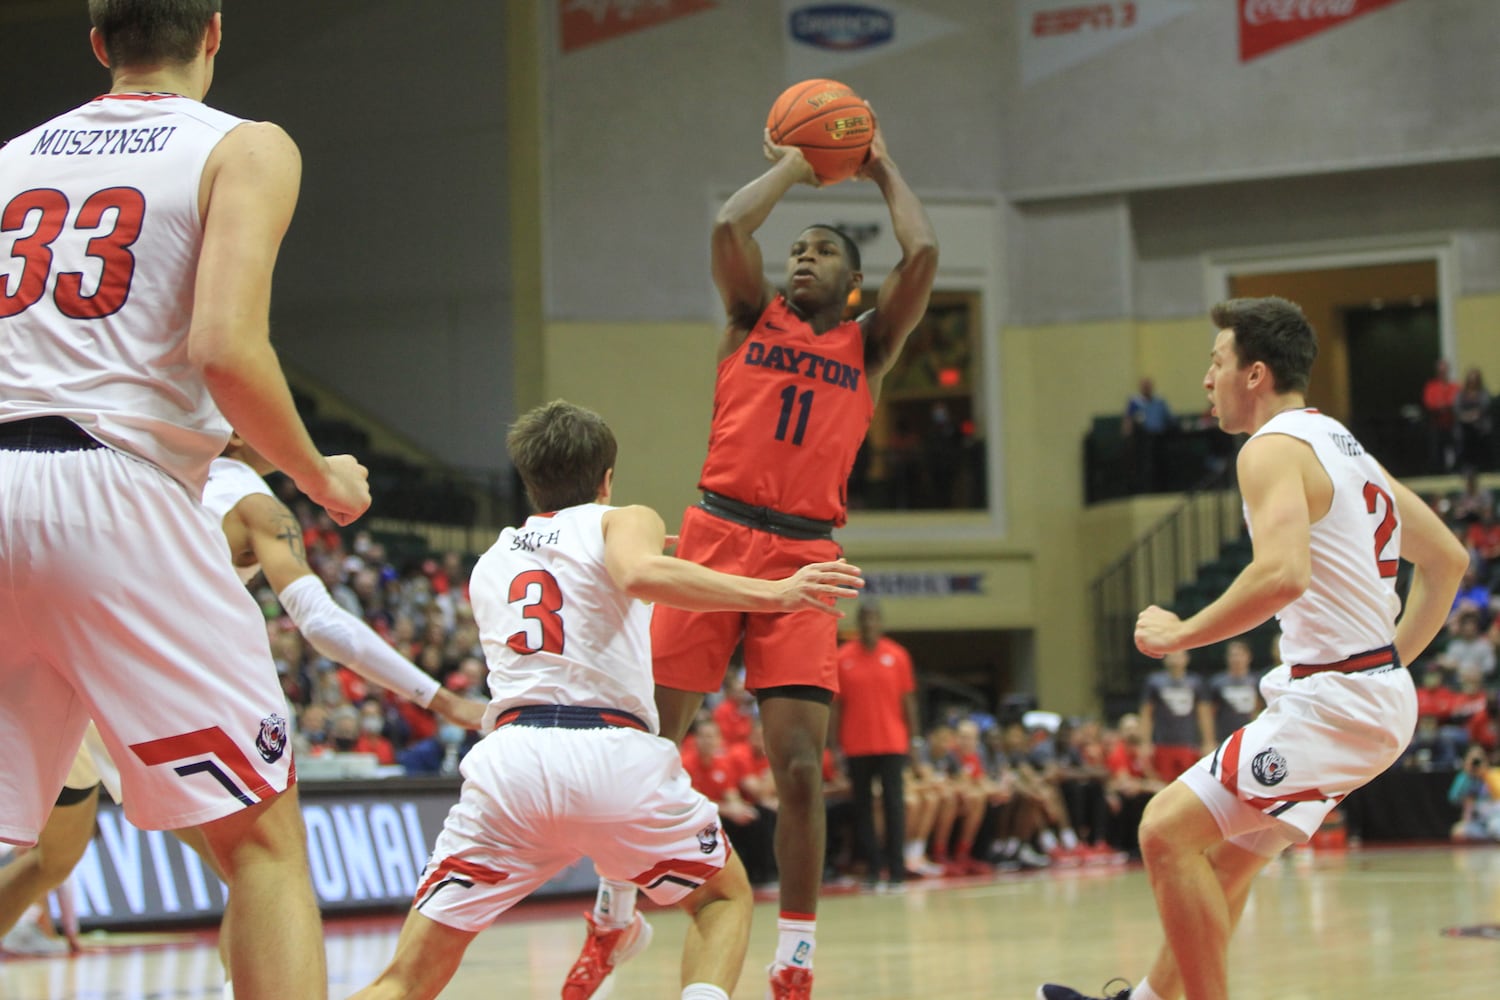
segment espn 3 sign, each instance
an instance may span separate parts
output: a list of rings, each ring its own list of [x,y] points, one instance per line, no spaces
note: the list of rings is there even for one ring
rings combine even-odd
[[[1241,62],[1248,62],[1282,47],[1315,35],[1360,16],[1395,3],[1400,0],[1238,0],[1240,56]]]

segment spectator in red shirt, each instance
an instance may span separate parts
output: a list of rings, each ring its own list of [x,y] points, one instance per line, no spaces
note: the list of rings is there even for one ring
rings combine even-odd
[[[1457,764],[1462,746],[1466,739],[1465,729],[1447,724],[1457,702],[1457,692],[1447,685],[1446,672],[1440,663],[1427,663],[1420,673],[1420,684],[1416,693],[1418,712],[1417,726],[1408,755],[1420,764],[1425,763],[1438,768],[1448,768]]]
[[[383,707],[380,700],[372,697],[362,703],[360,709],[360,735],[353,747],[354,752],[375,754],[379,765],[387,766],[395,763],[395,755],[393,746],[384,734],[386,723]]]
[[[749,740],[752,724],[756,718],[756,698],[745,688],[742,674],[737,670],[729,670],[726,675],[723,690],[724,698],[713,710],[713,719],[718,724],[724,743],[731,747],[743,745]]]
[[[694,788],[716,804],[724,830],[740,854],[752,884],[763,885],[774,881],[776,871],[772,846],[774,834],[774,813],[759,810],[745,799],[741,791],[742,772],[740,763],[725,744],[718,726],[711,718],[698,721],[695,730],[697,751],[691,762],[684,758],[684,764]]]
[[[867,880],[873,887],[884,881],[893,886],[903,883],[907,876],[903,860],[906,824],[903,773],[914,735],[918,732],[918,711],[911,657],[902,646],[884,635],[881,610],[872,602],[864,602],[857,611],[858,638],[845,643],[838,649],[839,692],[834,703],[833,730],[843,753],[852,786],[856,843],[867,865]],[[877,849],[872,784],[877,775],[880,781],[884,823],[883,850]]]
[[[1455,464],[1454,412],[1453,407],[1461,388],[1451,377],[1447,360],[1440,359],[1436,362],[1434,374],[1424,385],[1422,398],[1429,438],[1429,459],[1431,472],[1452,471]]]

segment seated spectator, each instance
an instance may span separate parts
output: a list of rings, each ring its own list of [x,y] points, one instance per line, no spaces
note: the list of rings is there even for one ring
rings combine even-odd
[[[1486,507],[1482,509],[1477,520],[1470,522],[1465,533],[1464,540],[1471,554],[1471,561],[1477,562],[1478,577],[1492,593],[1500,579],[1500,520],[1496,519],[1494,509]]]
[[[1491,398],[1478,368],[1471,367],[1466,373],[1463,384],[1453,404],[1454,415],[1460,464],[1470,469],[1490,467],[1491,461]]]
[[[1094,858],[1113,853],[1107,849],[1107,831],[1109,823],[1109,808],[1106,798],[1106,785],[1109,773],[1098,723],[1090,721],[1077,724],[1064,720],[1054,736],[1055,753],[1052,777],[1062,796],[1085,855]]]
[[[726,674],[723,689],[723,698],[713,710],[712,715],[719,728],[724,743],[731,747],[745,744],[749,738],[752,726],[757,717],[755,696],[746,690],[741,672],[737,669],[730,669]]]
[[[976,796],[960,776],[961,765],[955,751],[956,739],[954,728],[941,724],[930,729],[925,742],[925,761],[935,774],[941,777],[947,791],[935,820],[930,848],[930,858],[948,874],[966,874],[966,866],[948,861],[958,830],[971,824],[976,828],[983,818],[984,796]]]
[[[1463,490],[1451,502],[1448,521],[1466,524],[1478,518],[1484,510],[1494,510],[1494,500],[1492,492],[1481,485],[1477,472],[1471,469],[1465,473]]]
[[[365,700],[360,706],[359,715],[360,734],[353,748],[354,752],[374,754],[380,765],[387,766],[395,764],[395,751],[390,741],[385,735],[386,719],[381,699],[372,697]]]
[[[1495,673],[1496,661],[1495,649],[1488,636],[1480,633],[1479,613],[1471,609],[1460,611],[1457,617],[1457,634],[1450,638],[1438,660],[1439,664],[1461,679],[1468,674],[1475,674],[1483,681],[1487,680]]]
[[[1479,578],[1477,569],[1472,565],[1465,573],[1455,597],[1447,627],[1452,630],[1458,631],[1462,625],[1461,619],[1466,615],[1472,615],[1478,628],[1483,629],[1491,618],[1492,595],[1490,590]]]
[[[294,753],[298,755],[313,756],[327,752],[330,748],[330,740],[328,710],[317,704],[311,704],[302,709],[298,719],[297,731],[294,738]]]
[[[1467,734],[1471,746],[1478,746],[1488,752],[1493,753],[1500,747],[1500,695],[1493,691],[1488,693],[1480,710],[1472,714],[1467,727]]]
[[[1462,810],[1460,818],[1452,828],[1452,838],[1457,841],[1500,841],[1500,768],[1492,767],[1484,749],[1476,746],[1471,748],[1465,756],[1463,768],[1456,774],[1449,790],[1449,802]]]
[[[752,883],[760,886],[775,881],[776,873],[773,848],[774,813],[759,810],[742,794],[740,765],[723,741],[718,725],[710,719],[696,723],[696,751],[691,760],[683,760],[694,788],[716,804],[726,832],[740,854]]]
[[[1165,787],[1165,783],[1155,771],[1151,745],[1144,737],[1140,717],[1128,713],[1118,721],[1116,742],[1108,751],[1107,759],[1110,777],[1106,790],[1106,798],[1111,810],[1113,822],[1109,841],[1111,845],[1126,851],[1132,859],[1140,859],[1138,829],[1146,804],[1155,793]]]
[[[1051,778],[1053,767],[1050,753],[1038,754],[1031,735],[1022,722],[1016,721],[1003,726],[998,739],[998,752],[1014,776],[1015,795],[1035,809],[1033,841],[1039,852],[1021,850],[1033,844],[1021,840],[1012,851],[1009,843],[1002,845],[1001,858],[1013,857],[1024,867],[1041,867],[1034,863],[1039,860],[1076,860],[1079,843],[1060,791]]]
[[[1449,725],[1458,694],[1447,683],[1447,672],[1440,663],[1432,662],[1420,668],[1413,668],[1420,678],[1420,685],[1417,690],[1418,722],[1412,742],[1403,756],[1410,763],[1425,767],[1446,768],[1456,766],[1463,746],[1467,743],[1467,727]]]

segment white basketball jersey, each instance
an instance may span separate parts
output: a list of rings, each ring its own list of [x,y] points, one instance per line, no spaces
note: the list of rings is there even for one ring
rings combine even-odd
[[[521,528],[504,528],[497,542],[478,560],[471,578],[470,598],[488,664],[491,699],[484,727],[488,729],[503,710],[523,705],[550,704],[596,707],[629,712],[645,722],[653,734],[660,729],[654,699],[650,637],[651,606],[627,596],[615,585],[605,565],[602,518],[612,507],[587,504],[529,518]]]
[[[256,494],[274,497],[274,493],[262,477],[249,465],[239,460],[220,456],[212,461],[202,500],[203,504],[214,516],[216,522],[221,524],[225,516],[245,497]],[[242,582],[248,582],[260,572],[260,564],[234,567]]]
[[[1379,465],[1341,423],[1313,409],[1299,409],[1276,414],[1253,437],[1280,433],[1307,442],[1334,484],[1330,510],[1311,526],[1311,571],[1308,589],[1278,615],[1282,628],[1281,652],[1284,662],[1298,664],[1330,663],[1392,643],[1401,603],[1395,588],[1402,533],[1390,484]]]
[[[204,163],[222,137],[243,121],[181,96],[122,93],[100,97],[14,139],[0,150],[0,422],[48,414],[71,418],[101,442],[154,463],[198,495],[229,430],[188,356],[187,342],[202,231],[197,199]]]

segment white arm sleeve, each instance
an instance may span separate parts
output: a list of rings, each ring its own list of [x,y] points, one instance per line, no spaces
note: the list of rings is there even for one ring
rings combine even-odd
[[[322,655],[347,666],[361,676],[424,707],[429,705],[439,689],[439,682],[401,656],[364,623],[338,606],[317,576],[309,574],[298,578],[277,595],[280,602],[307,641]]]

